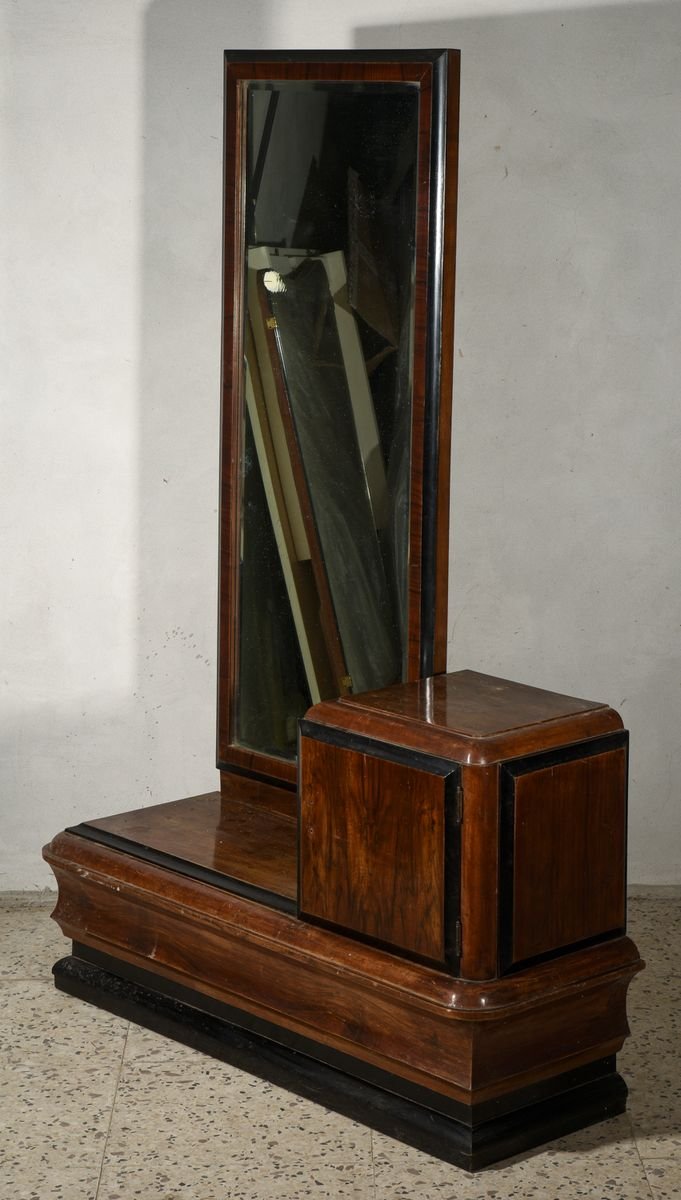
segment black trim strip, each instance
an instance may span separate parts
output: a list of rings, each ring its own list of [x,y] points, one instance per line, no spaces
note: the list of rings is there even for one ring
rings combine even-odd
[[[298,911],[296,901],[236,878],[185,860],[169,853],[163,852],[128,838],[91,826],[85,822],[76,826],[67,828],[66,832],[129,855],[135,858],[172,871],[179,875],[210,885],[235,895],[293,915]]]
[[[293,792],[297,791],[295,782],[280,779],[257,770],[222,761],[218,758],[216,765],[218,770],[227,774],[232,774]],[[296,762],[294,760],[281,759],[282,763],[287,761]],[[237,748],[242,748],[237,743]]]
[[[514,777],[569,762],[578,759],[589,757],[628,746],[628,730],[618,730],[613,733],[571,744],[504,761],[501,770]]]
[[[499,960],[500,973],[507,975],[612,939],[626,934],[626,924],[598,935],[577,941],[522,960],[513,960],[514,892],[514,846],[515,780],[524,775],[548,768],[622,749],[628,754],[628,731],[622,730],[603,736],[506,761],[500,765],[500,815],[498,896]]]
[[[460,783],[460,769],[458,768],[445,779],[444,808],[444,927],[445,943],[444,947],[445,961],[453,974],[458,975],[460,964],[460,944],[461,860],[461,816],[459,803]]]
[[[592,946],[599,945],[625,935],[625,928],[621,927],[553,949],[525,959],[511,962],[507,967],[502,960],[502,972],[504,976],[511,975],[527,968],[538,966],[544,963],[561,957],[567,954],[587,949]]]
[[[400,944],[387,941],[326,919],[300,910],[299,916],[305,923],[346,938],[352,942],[357,942],[385,952],[397,958],[425,966],[442,972],[444,959],[434,959],[407,949]]]
[[[271,50],[267,49],[237,50],[225,50],[225,63],[255,62],[260,63],[270,62],[295,64],[299,62],[358,63],[384,62],[415,63],[436,63],[438,59],[447,54],[445,49],[417,49],[404,51],[392,50],[351,49],[341,50]]]
[[[319,724],[304,717],[299,722],[300,737],[307,737],[330,745],[364,754],[445,778],[459,769],[456,762],[374,738],[330,726]]]

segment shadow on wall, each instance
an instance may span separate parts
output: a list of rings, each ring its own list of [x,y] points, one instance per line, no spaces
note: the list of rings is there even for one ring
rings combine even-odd
[[[150,740],[162,720],[160,741],[149,740],[148,767],[152,799],[167,800],[219,786],[215,766],[219,413],[222,191],[223,49],[262,43],[267,36],[269,4],[256,1],[240,10],[219,0],[155,0],[145,16],[141,371],[140,390],[139,567],[140,589],[139,695]]]

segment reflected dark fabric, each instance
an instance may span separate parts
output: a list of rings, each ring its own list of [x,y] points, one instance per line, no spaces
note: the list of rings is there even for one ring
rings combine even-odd
[[[286,278],[286,292],[269,298],[277,323],[277,342],[285,376],[287,396],[295,428],[347,668],[355,693],[396,681],[401,677],[401,650],[397,615],[392,605],[360,451],[338,337],[333,303],[324,266],[319,260],[309,260]]]
[[[298,644],[248,416],[246,413],[243,459],[243,517],[239,631],[240,670],[237,715],[237,737],[240,744],[284,757],[295,757],[298,720],[312,703],[305,681]]]

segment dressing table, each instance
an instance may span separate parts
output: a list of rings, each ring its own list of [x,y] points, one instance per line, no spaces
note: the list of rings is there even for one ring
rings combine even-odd
[[[226,54],[219,653],[217,761],[220,785],[211,793],[85,821],[57,835],[44,852],[60,887],[54,917],[74,947],[53,969],[58,988],[182,1040],[470,1170],[623,1110],[627,1093],[614,1061],[627,1033],[625,992],[641,961],[626,931],[625,893],[627,740],[618,715],[607,706],[465,671],[446,675],[450,431],[459,76],[457,51]]]

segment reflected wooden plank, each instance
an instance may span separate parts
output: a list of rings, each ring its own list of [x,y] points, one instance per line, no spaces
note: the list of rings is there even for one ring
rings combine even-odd
[[[313,564],[323,604],[325,591],[331,601],[321,619],[329,624],[335,625],[350,679],[341,681],[341,692],[362,690],[399,679],[401,667],[401,649],[358,436],[327,273],[319,258],[309,258],[286,277],[286,292],[267,292],[261,272],[258,283],[260,307],[265,316],[269,355],[280,384],[277,391],[299,501],[305,513]]]

